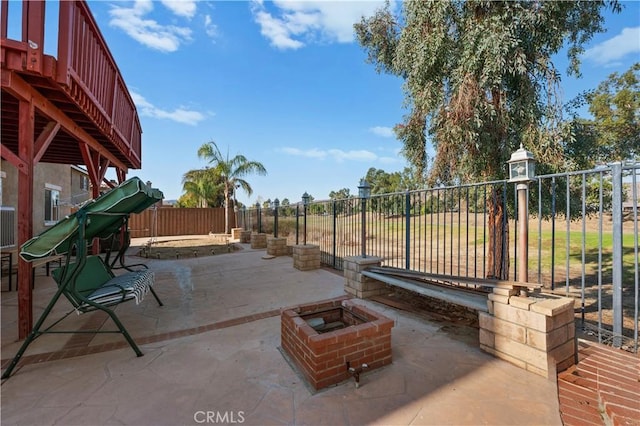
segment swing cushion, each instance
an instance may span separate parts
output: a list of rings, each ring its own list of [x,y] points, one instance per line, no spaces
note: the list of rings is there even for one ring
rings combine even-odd
[[[154,282],[153,272],[146,270],[128,272],[124,274],[116,276],[110,271],[100,256],[87,256],[86,261],[82,269],[78,274],[74,285],[68,284],[64,292],[67,298],[77,310],[84,312],[97,309],[82,299],[83,297],[102,306],[110,306],[134,299],[137,304],[141,302]],[[57,268],[52,274],[58,285],[64,285],[61,281],[63,268]],[[70,263],[67,267],[73,267],[76,263]]]

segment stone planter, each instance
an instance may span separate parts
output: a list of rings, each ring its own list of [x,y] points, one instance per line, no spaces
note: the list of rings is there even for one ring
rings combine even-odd
[[[254,249],[263,249],[267,247],[267,235],[264,233],[253,233],[255,234],[251,234],[251,248]]]
[[[240,243],[250,243],[251,241],[251,235],[252,235],[251,231],[247,230],[244,230],[240,232]]]
[[[287,244],[286,245],[287,239],[285,238],[279,238],[271,237],[267,239],[267,254],[274,256],[284,256],[288,255]]]
[[[294,268],[304,271],[316,269],[320,269],[320,249],[318,245],[305,244],[301,245],[293,245],[293,264]]]

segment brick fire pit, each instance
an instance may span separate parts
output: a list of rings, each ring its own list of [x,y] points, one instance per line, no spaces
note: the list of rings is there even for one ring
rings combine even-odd
[[[346,297],[339,298],[283,309],[281,313],[281,347],[309,383],[317,390],[336,384],[354,376],[358,385],[359,373],[369,371],[391,363],[392,359],[391,344],[391,329],[394,324],[392,320],[363,306],[356,305]]]

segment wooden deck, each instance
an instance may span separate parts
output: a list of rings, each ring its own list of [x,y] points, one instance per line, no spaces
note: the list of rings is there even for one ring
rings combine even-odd
[[[107,159],[111,166],[124,170],[141,167],[141,127],[135,106],[116,64],[85,2],[66,1],[59,4],[57,57],[44,54],[44,12],[47,2],[19,2],[3,0],[1,13],[2,117],[3,159],[7,150],[17,155],[19,142],[19,101],[34,99],[34,134],[41,137],[36,140],[36,161],[67,164],[85,164],[91,162],[91,156],[102,158],[101,167]],[[14,40],[7,38],[9,7],[22,7],[23,21],[29,24],[23,30],[23,40]]]
[[[47,23],[45,8],[53,2],[0,0],[1,130],[0,156],[18,170],[17,199],[18,235],[17,242],[19,246],[33,237],[33,193],[33,179],[36,164],[43,162],[86,166],[92,186],[92,197],[97,197],[103,182],[113,186],[105,177],[107,169],[114,168],[119,182],[124,181],[129,168],[137,169],[141,168],[141,128],[135,105],[119,70],[88,6],[85,1],[59,1],[59,18]],[[18,265],[19,338],[25,338],[33,328],[32,305],[32,281],[31,266],[20,258]],[[54,55],[44,54],[45,34],[57,33],[57,49]],[[9,39],[9,28],[20,29],[20,39]]]

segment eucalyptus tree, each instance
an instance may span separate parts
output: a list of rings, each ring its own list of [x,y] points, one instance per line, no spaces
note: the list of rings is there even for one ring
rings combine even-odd
[[[589,105],[589,111],[593,117],[592,124],[597,134],[598,143],[597,150],[601,162],[632,160],[640,161],[640,62],[636,62],[623,74],[613,73],[594,90],[587,93],[585,97]]]
[[[622,6],[616,1],[560,2],[544,1],[435,1],[407,0],[396,12],[388,3],[371,17],[363,18],[355,27],[357,39],[378,71],[397,75],[403,79],[407,113],[395,128],[396,136],[403,142],[403,154],[414,167],[417,176],[424,175],[427,167],[426,143],[429,137],[437,151],[428,175],[431,184],[448,184],[458,181],[503,179],[506,173],[505,162],[521,143],[543,163],[558,164],[563,161],[562,141],[567,131],[562,124],[562,101],[559,94],[560,75],[551,58],[566,45],[569,61],[569,73],[579,75],[579,57],[584,45],[596,33],[604,31],[602,12],[607,7],[618,13]],[[490,228],[490,253],[504,253],[501,259],[488,258],[488,275],[504,279],[508,276],[507,241],[502,225]],[[502,224],[501,192],[493,192],[488,203],[491,224]]]
[[[207,160],[213,173],[221,178],[222,183],[221,188],[224,199],[225,215],[225,232],[230,233],[229,220],[229,198],[232,194],[235,199],[236,190],[241,189],[246,192],[249,197],[253,192],[251,186],[244,178],[251,174],[264,175],[268,174],[265,168],[260,162],[248,160],[244,155],[238,154],[231,158],[229,156],[228,149],[226,155],[223,155],[216,143],[213,140],[204,144],[199,148],[197,153],[199,158]]]

